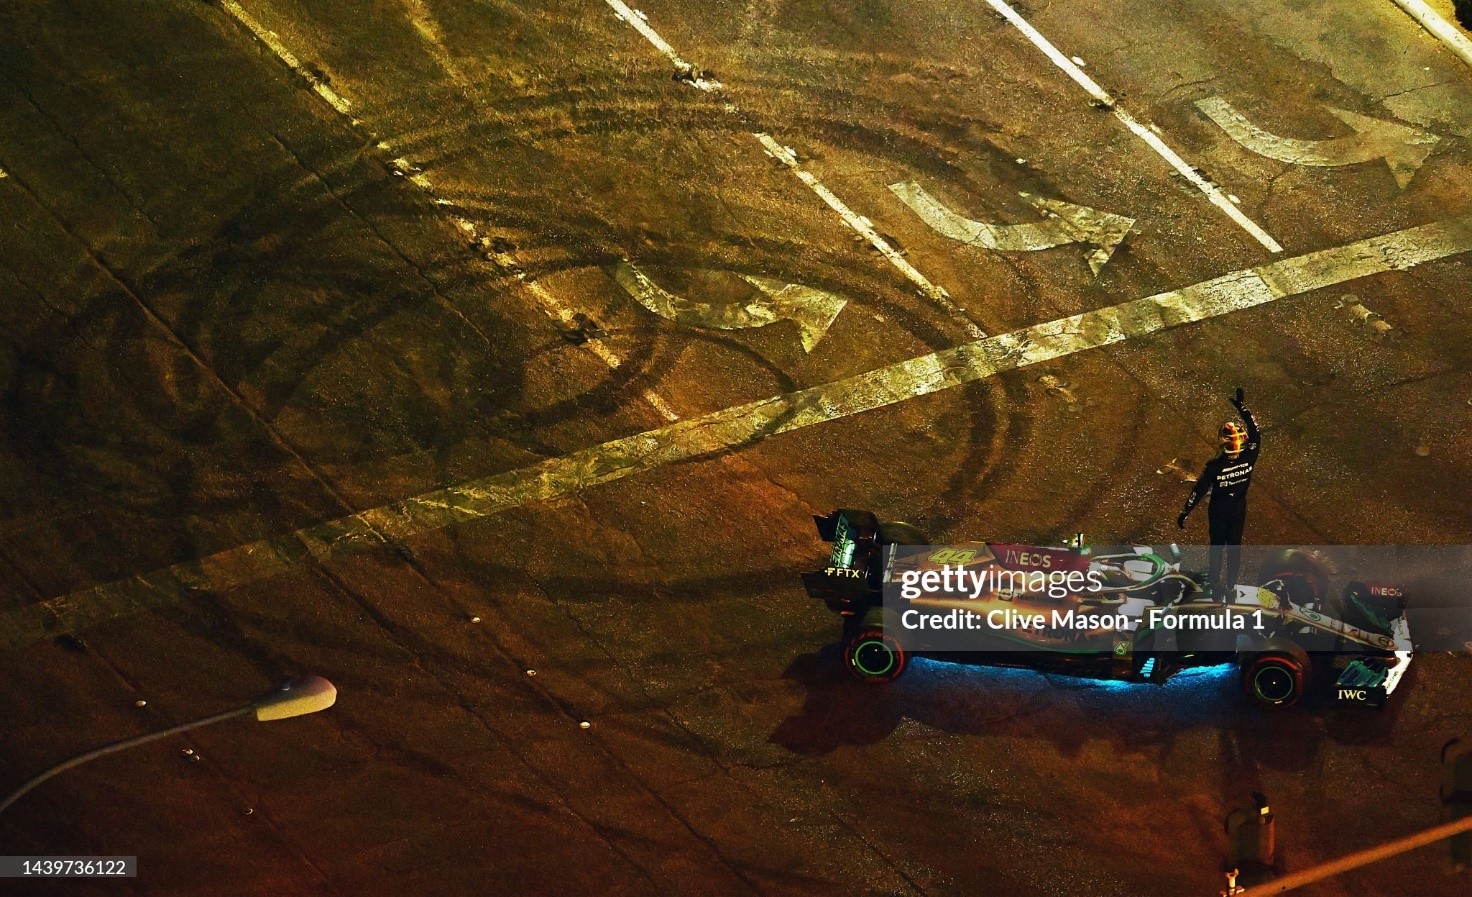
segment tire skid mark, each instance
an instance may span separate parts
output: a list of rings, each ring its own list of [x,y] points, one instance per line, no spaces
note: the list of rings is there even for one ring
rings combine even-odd
[[[513,276],[530,294],[536,298],[547,313],[569,328],[580,328],[579,317],[586,318],[570,308],[538,281],[527,276],[510,254],[494,249],[494,242],[481,235],[473,222],[459,215],[452,215],[451,219],[473,244],[480,248],[502,270],[515,272]],[[395,169],[431,197],[435,204],[445,208],[454,204],[439,197],[425,174],[406,159],[399,157],[391,160]],[[622,366],[624,360],[599,337],[589,337],[581,344],[614,371]],[[665,400],[652,390],[646,389],[640,393],[646,402],[668,421],[678,421],[679,416]],[[386,152],[391,152],[391,145],[381,142],[378,147]]]
[[[299,76],[303,78],[314,91],[340,113],[350,119],[355,126],[360,123],[351,115],[352,104],[338,93],[317,73],[305,65],[287,48],[280,41],[277,35],[263,26],[234,0],[221,0],[221,6],[230,15],[242,24]]]
[[[759,130],[751,133],[767,154],[784,166],[837,214],[846,225],[862,237],[925,296],[956,319],[972,339],[985,338],[985,333],[962,308],[955,304],[945,289],[935,284],[911,264],[874,227],[869,219],[856,213],[841,199],[800,163],[795,152],[777,141],[764,131]],[[721,97],[725,111],[733,115],[741,115],[741,110],[725,96],[724,85],[697,72],[646,22],[642,14],[632,9],[622,0],[605,0],[618,18],[631,26],[670,60],[675,68],[677,77],[699,90]]]
[[[329,86],[281,42],[277,36],[259,23],[234,0],[221,0],[223,8],[292,69],[306,79],[315,92],[349,120],[353,126],[364,129],[363,123],[351,115],[352,104]],[[565,305],[540,284],[519,274],[518,279],[549,315],[568,325],[575,315]],[[393,170],[421,190],[438,206],[446,205],[420,167],[401,155],[390,159]],[[410,15],[416,30],[437,49],[436,56],[444,64],[448,64],[448,55],[439,39],[438,28],[425,18],[428,14],[422,3],[411,2]],[[584,344],[613,371],[620,367],[622,359],[600,341],[589,339]],[[679,420],[679,416],[665,401],[651,390],[643,390],[642,396],[667,421]],[[468,219],[452,215],[451,220],[477,246],[487,242]],[[388,141],[374,137],[377,149],[392,155],[396,148]],[[458,85],[464,82],[464,78],[454,66],[448,70]]]
[[[540,94],[501,99],[483,117],[461,117],[404,132],[394,140],[401,153],[421,153],[433,146],[434,158],[420,163],[435,168],[502,146],[535,146],[587,135],[640,135],[677,127],[688,133],[730,136],[760,130],[753,121],[710,106],[669,106],[666,88],[640,87],[637,80],[614,91],[605,84],[584,86],[562,81]],[[910,110],[878,102],[871,94],[796,79],[782,82],[755,77],[742,87],[768,104],[779,103],[787,109],[782,118],[794,126],[830,139],[861,144],[866,152],[908,167],[935,173],[962,174],[946,161],[960,149],[932,131],[961,134],[982,122],[942,110],[927,110],[924,123],[911,118]],[[440,93],[428,91],[412,95],[405,107],[440,101]],[[794,87],[800,88],[794,96],[785,94]],[[576,109],[576,116],[569,117],[568,108]]]
[[[1190,183],[1203,193],[1207,199],[1271,253],[1281,253],[1284,249],[1275,239],[1238,209],[1220,189],[1189,164],[1156,133],[1152,126],[1142,123],[1117,103],[1117,99],[1103,89],[1074,62],[1057,49],[1053,44],[1004,0],[985,0],[998,14],[1015,27],[1051,61],[1089,94],[1097,106],[1109,110],[1120,123],[1143,141]]]
[[[881,408],[1029,366],[1267,304],[1277,300],[1367,276],[1401,270],[1472,251],[1472,214],[1416,227],[1227,274],[1189,286],[966,343],[837,381],[729,408],[618,439],[529,466],[437,490],[137,576],[74,592],[0,616],[0,650],[13,650],[62,632],[72,632],[274,576],[305,562],[372,550],[446,527],[472,522],[676,463],[724,455],[777,435]]]

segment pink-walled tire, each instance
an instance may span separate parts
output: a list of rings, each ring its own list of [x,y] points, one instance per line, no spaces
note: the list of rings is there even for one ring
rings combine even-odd
[[[1276,710],[1286,709],[1297,703],[1305,692],[1309,679],[1309,666],[1307,657],[1302,651],[1268,650],[1251,656],[1242,666],[1242,686],[1249,699],[1256,705],[1265,709]]]
[[[844,649],[844,664],[851,674],[863,681],[873,683],[887,683],[899,677],[906,669],[908,658],[902,646],[890,635],[881,628],[869,626],[862,629],[846,642]]]

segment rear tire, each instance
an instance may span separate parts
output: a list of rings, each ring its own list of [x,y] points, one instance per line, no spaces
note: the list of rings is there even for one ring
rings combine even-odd
[[[877,541],[881,544],[910,545],[926,545],[930,544],[928,537],[918,528],[908,523],[896,521],[881,523],[878,528],[878,536]]]
[[[1307,653],[1299,646],[1290,642],[1268,645],[1265,649],[1251,655],[1242,663],[1242,686],[1248,698],[1259,707],[1271,710],[1287,709],[1297,703],[1305,693],[1310,677],[1310,663]]]
[[[875,684],[888,683],[899,677],[907,665],[907,657],[903,649],[893,637],[881,629],[868,628],[860,631],[845,645],[844,664],[851,674],[862,681]]]
[[[885,614],[883,608],[871,608],[853,635],[844,642],[844,664],[851,674],[862,681],[875,684],[891,682],[902,674],[907,666],[908,656],[898,641],[886,629],[884,624]]]

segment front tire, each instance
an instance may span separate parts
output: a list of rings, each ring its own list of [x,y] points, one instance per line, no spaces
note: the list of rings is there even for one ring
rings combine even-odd
[[[1310,676],[1310,663],[1307,654],[1295,644],[1272,647],[1250,656],[1242,666],[1242,686],[1248,698],[1259,707],[1271,710],[1287,709],[1297,703],[1305,693]]]

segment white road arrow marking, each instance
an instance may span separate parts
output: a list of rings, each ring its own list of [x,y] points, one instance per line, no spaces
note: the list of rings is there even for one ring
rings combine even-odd
[[[1334,167],[1361,163],[1384,158],[1401,189],[1405,188],[1439,141],[1440,137],[1395,122],[1372,118],[1334,107],[1325,108],[1356,132],[1353,136],[1321,140],[1308,140],[1279,137],[1256,126],[1221,97],[1210,97],[1196,102],[1197,107],[1241,145],[1254,153],[1286,163],[1325,167]]]
[[[1120,105],[1114,97],[1106,91],[1069,58],[1065,56],[1043,35],[1003,0],[985,0],[1000,15],[1014,26],[1076,83],[1088,93],[1097,107],[1111,110],[1115,118],[1175,169],[1179,175],[1202,192],[1210,202],[1246,231],[1266,249],[1274,254],[1282,252],[1282,247],[1275,239],[1238,209],[1219,188],[1188,163],[1147,123],[1142,123]]]
[[[1196,284],[959,345],[838,380],[720,410],[479,479],[453,485],[139,575],[99,585],[0,613],[0,651],[14,651],[62,632],[72,632],[274,577],[311,560],[323,562],[478,520],[655,470],[662,466],[747,448],[768,438],[883,408],[1019,369],[1257,307],[1306,292],[1472,252],[1472,215],[1465,215],[1218,276]]]
[[[1062,201],[1037,197],[1024,193],[1019,194],[1048,218],[1044,221],[1012,225],[993,225],[957,215],[913,181],[890,184],[889,189],[937,232],[951,239],[992,250],[1007,251],[1034,251],[1075,243],[1093,245],[1086,259],[1096,276],[1135,223],[1134,219]]]
[[[981,339],[986,334],[950,297],[945,289],[933,283],[873,228],[868,218],[858,214],[800,163],[794,151],[764,132],[750,132],[767,154],[787,168],[840,217],[847,226],[856,232],[927,297],[956,318],[970,336]],[[695,75],[695,67],[686,61],[651,27],[642,13],[630,7],[621,0],[605,0],[618,18],[628,24],[670,60],[681,80],[702,91],[721,96],[724,110],[733,116],[741,112],[733,102],[724,98],[725,90],[721,82]]]
[[[743,305],[705,302],[682,297],[666,291],[625,259],[612,266],[610,273],[616,282],[645,308],[662,317],[685,326],[730,330],[754,328],[788,319],[798,325],[803,349],[809,353],[821,339],[846,304],[846,299],[816,288],[743,274],[743,279],[758,290],[760,295]]]

